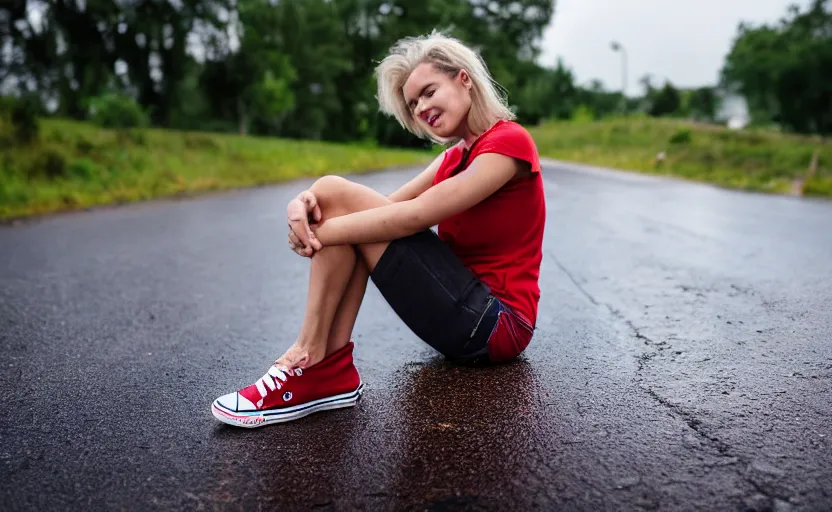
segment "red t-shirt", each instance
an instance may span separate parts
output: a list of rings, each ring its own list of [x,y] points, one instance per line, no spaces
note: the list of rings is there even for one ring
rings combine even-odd
[[[440,222],[438,229],[439,236],[477,277],[490,287],[493,293],[522,320],[519,331],[500,322],[498,330],[513,331],[494,333],[491,357],[496,360],[506,360],[516,357],[527,345],[536,322],[540,295],[539,276],[546,211],[544,191],[538,152],[534,140],[523,127],[513,121],[499,121],[476,140],[462,170],[458,171],[464,152],[461,143],[447,150],[443,161],[434,178],[435,185],[459,172],[463,172],[478,155],[486,153],[498,153],[531,163],[531,175],[512,179],[498,191],[468,210]]]

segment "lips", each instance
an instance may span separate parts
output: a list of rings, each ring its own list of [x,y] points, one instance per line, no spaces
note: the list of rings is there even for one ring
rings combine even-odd
[[[432,127],[433,127],[440,116],[442,114],[436,114],[429,116],[426,118],[426,122]]]

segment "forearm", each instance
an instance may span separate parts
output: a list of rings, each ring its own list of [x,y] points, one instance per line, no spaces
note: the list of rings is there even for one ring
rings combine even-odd
[[[411,201],[404,201],[381,207],[332,218],[325,221],[314,229],[316,236],[324,246],[371,243],[389,241],[410,235],[429,227],[424,225],[425,221]]]

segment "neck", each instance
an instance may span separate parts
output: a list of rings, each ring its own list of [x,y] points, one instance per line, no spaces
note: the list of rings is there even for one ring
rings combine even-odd
[[[466,121],[461,127],[460,136],[463,141],[463,147],[465,150],[469,149],[484,132],[476,133],[471,132]]]
[[[471,147],[478,137],[478,135],[470,134],[463,137],[463,146],[466,150],[471,148]]]
[[[473,133],[468,127],[466,122],[462,127],[461,134],[461,138],[463,141],[463,149],[469,149],[480,135],[479,133]]]

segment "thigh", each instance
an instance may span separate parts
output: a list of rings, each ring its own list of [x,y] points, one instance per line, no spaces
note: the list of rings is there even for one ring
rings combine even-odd
[[[397,314],[416,335],[450,359],[463,359],[481,355],[487,352],[487,343],[497,317],[486,313],[495,310],[497,305],[490,289],[468,270],[445,243],[429,229],[414,235],[390,242],[371,274],[373,282]]]
[[[377,242],[379,243],[364,244],[360,244],[357,246],[361,257],[367,266],[370,272],[374,270],[382,256],[389,246],[389,242]]]

